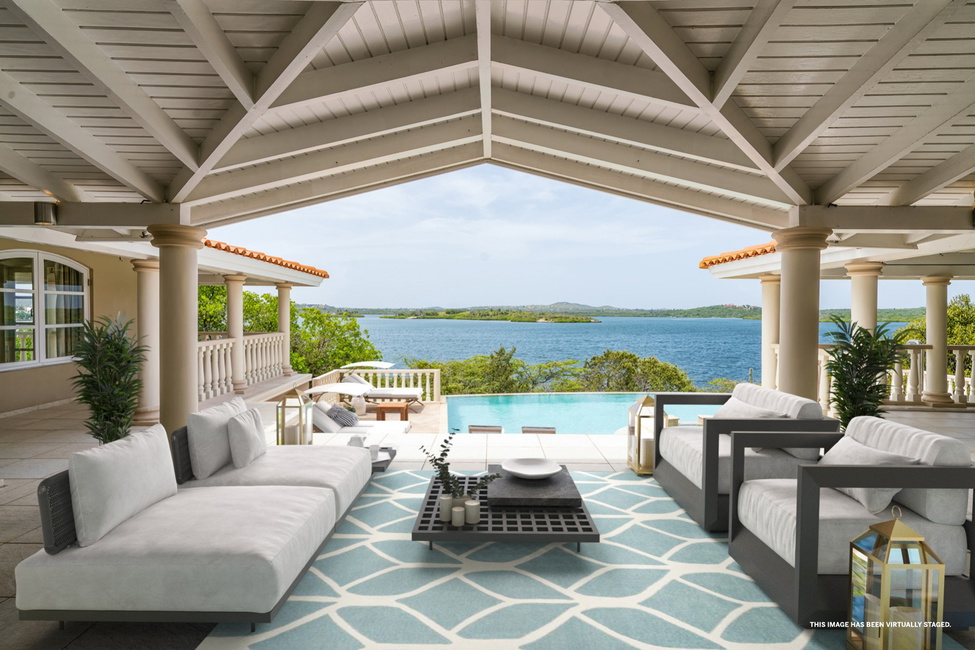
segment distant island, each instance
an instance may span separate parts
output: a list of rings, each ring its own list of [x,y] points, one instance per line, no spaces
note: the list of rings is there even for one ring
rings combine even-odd
[[[416,318],[435,319],[493,320],[519,322],[591,322],[600,317],[712,318],[760,319],[762,310],[759,306],[729,304],[708,306],[685,309],[630,309],[607,306],[595,306],[566,302],[559,302],[548,305],[493,306],[474,306],[462,308],[427,307],[419,309],[411,308],[349,308],[318,304],[301,305],[317,308],[327,313],[357,315],[368,314],[400,319]],[[924,307],[878,309],[878,322],[905,322],[925,317]],[[828,321],[834,315],[846,320],[850,318],[850,309],[823,309],[820,314],[820,321]]]

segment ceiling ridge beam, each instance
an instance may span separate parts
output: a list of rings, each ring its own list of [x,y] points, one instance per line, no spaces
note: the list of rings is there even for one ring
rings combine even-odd
[[[50,0],[10,0],[7,8],[25,23],[27,27],[50,46],[55,52],[77,68],[79,72],[104,93],[110,100],[139,125],[184,165],[192,169],[196,167],[199,147],[154,100],[145,93],[97,44],[90,40],[80,27],[65,16],[63,10]]]
[[[168,0],[168,6],[171,13],[243,107],[248,110],[254,106],[255,78],[237,52],[235,48],[206,5],[200,0]]]
[[[718,108],[722,107],[729,99],[743,77],[768,43],[774,33],[795,4],[795,0],[759,0],[716,70],[712,79],[713,95],[712,103]]]
[[[312,59],[355,14],[363,2],[312,2],[300,22],[285,38],[255,79],[255,104],[247,110],[240,104],[232,106],[203,142],[199,167],[195,170],[184,168],[170,188],[170,201],[183,202],[213,169],[220,160],[256,121],[260,119],[273,103],[301,73]]]
[[[751,173],[760,173],[749,159],[729,140],[702,134],[639,119],[599,111],[542,97],[496,88],[494,92],[494,113],[615,141],[632,146],[641,147]]]
[[[975,232],[972,208],[949,206],[837,206],[814,205],[810,206],[795,206],[790,209],[789,227],[803,226],[829,228],[837,232],[850,231],[859,232],[902,233],[909,232],[970,233]]]
[[[811,203],[812,192],[799,176],[790,170],[777,170],[772,163],[772,146],[735,103],[731,102],[720,108],[711,102],[710,74],[700,61],[652,6],[645,2],[612,3],[601,1],[597,3],[627,35],[701,110],[710,120],[752,160],[767,177],[785,193],[789,200],[798,205]]]
[[[931,193],[939,190],[950,184],[975,172],[975,145],[971,145],[943,162],[900,186],[888,195],[886,205],[897,206],[911,205]]]
[[[475,15],[478,65],[478,79],[480,96],[483,146],[485,158],[491,158],[492,136],[492,59],[491,46],[492,42],[491,19],[492,4],[490,0],[475,0]]]
[[[964,0],[932,0],[920,3],[911,9],[838,80],[774,145],[774,160],[776,169],[782,169],[789,164],[849,109],[864,96],[946,22]]]
[[[817,203],[825,205],[834,202],[851,190],[872,177],[909,153],[931,136],[935,135],[958,119],[964,118],[971,112],[975,95],[975,76],[973,76],[933,106],[905,125],[823,184],[816,192]]]
[[[4,144],[0,144],[0,170],[19,181],[48,195],[60,201],[83,201],[85,196],[81,189],[50,172]]]
[[[165,192],[160,184],[86,131],[76,123],[51,106],[6,73],[0,70],[0,103],[23,120],[67,147],[76,154],[118,181],[150,200],[160,202],[165,200]]]
[[[215,172],[238,168],[367,139],[479,113],[479,90],[472,88],[452,92],[373,110],[240,140],[214,168]]]
[[[528,72],[536,77],[592,87],[612,93],[682,110],[698,111],[698,107],[662,72],[617,63],[542,45],[527,42],[500,35],[493,35],[492,52],[495,67],[506,68]]]

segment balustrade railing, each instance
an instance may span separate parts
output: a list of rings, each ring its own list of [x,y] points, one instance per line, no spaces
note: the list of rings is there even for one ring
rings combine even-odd
[[[248,385],[256,383],[282,375],[284,362],[283,356],[285,333],[269,333],[267,334],[250,334],[244,336],[245,378]]]
[[[233,391],[233,368],[232,351],[237,342],[236,338],[230,338],[226,332],[200,332],[198,344],[198,395],[201,402]],[[243,339],[244,353],[244,376],[247,386],[283,375],[285,333],[246,333]]]
[[[439,369],[368,369],[359,368],[346,370],[336,369],[312,379],[312,386],[341,382],[344,377],[350,374],[356,374],[368,381],[376,388],[401,388],[406,387],[422,389],[421,401],[428,402],[441,402],[441,378]],[[324,396],[330,401],[336,401],[330,396]]]
[[[198,382],[199,400],[204,401],[229,392],[233,389],[232,380],[232,365],[231,354],[235,339],[210,339],[198,342]]]

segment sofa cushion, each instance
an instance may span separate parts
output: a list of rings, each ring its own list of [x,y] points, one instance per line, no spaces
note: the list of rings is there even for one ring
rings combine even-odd
[[[688,426],[665,428],[660,435],[660,455],[700,489],[703,484],[703,432],[701,427]],[[801,460],[779,450],[771,449],[756,450],[745,448],[745,479],[757,478],[780,477],[794,478]],[[718,493],[723,494],[730,494],[731,475],[731,440],[729,435],[720,434],[718,445]]]
[[[920,465],[943,466],[969,466],[971,462],[968,449],[961,441],[931,432],[873,417],[862,416],[852,419],[846,429],[845,435],[864,445],[915,459]],[[968,517],[968,498],[971,491],[963,489],[940,489],[904,488],[893,499],[936,523],[959,525]]]
[[[785,479],[766,479],[744,482],[739,493],[738,515],[742,525],[750,531],[791,565],[795,567],[797,481]],[[875,515],[868,512],[859,502],[831,488],[823,488],[821,492],[818,567],[819,574],[849,574],[849,542],[873,524],[894,519],[889,509]],[[967,566],[967,544],[963,526],[937,524],[904,507],[901,521],[923,535],[926,541],[945,564],[947,575],[960,575]]]
[[[865,465],[869,466],[912,465],[918,463],[915,459],[872,448],[857,442],[850,437],[844,436],[820,460],[819,465]],[[857,500],[873,515],[887,508],[895,494],[901,491],[899,487],[885,488],[880,487],[872,488],[859,487],[855,488],[838,487],[834,489]]]
[[[715,419],[752,419],[783,418],[788,417],[783,413],[769,410],[749,404],[733,396],[728,401],[717,410],[712,417]]]
[[[359,420],[358,416],[353,412],[337,404],[335,404],[329,408],[327,415],[333,420],[341,426],[345,427],[356,426]]]
[[[119,525],[146,508],[176,493],[175,473],[166,431],[160,423],[143,431],[131,434],[120,440],[71,455],[68,462],[71,496],[78,542],[83,547],[94,544]]]
[[[732,396],[751,405],[779,413],[783,413],[787,417],[794,419],[823,419],[822,409],[816,401],[806,398],[748,383],[740,383],[733,388]]]
[[[228,427],[229,420],[234,416],[247,410],[244,400],[238,396],[225,403],[187,415],[188,443],[192,470],[195,478],[205,478],[218,469],[230,463],[232,459],[229,440]]]
[[[270,447],[265,454],[240,470],[229,465],[205,479],[185,482],[180,488],[197,488],[217,486],[245,486],[284,485],[318,487],[328,488],[333,491],[336,504],[335,512],[340,516],[349,508],[371,476],[371,461],[368,449],[357,447],[322,445],[288,445]]]
[[[328,404],[323,404],[316,402],[313,407],[312,412],[312,418],[314,426],[321,431],[327,433],[337,433],[342,430],[342,426],[326,414],[330,407]]]
[[[243,468],[262,455],[267,452],[267,446],[263,422],[258,409],[250,409],[233,417],[228,423],[228,434],[233,464],[235,468]]]
[[[23,610],[84,610],[177,612],[269,612],[302,571],[336,523],[332,491],[322,488],[273,486],[184,490],[137,513],[92,547],[70,547],[53,557],[41,551],[16,566],[17,606]]]

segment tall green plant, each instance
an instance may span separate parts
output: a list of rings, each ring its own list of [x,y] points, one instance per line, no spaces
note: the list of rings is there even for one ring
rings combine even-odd
[[[873,332],[854,323],[848,323],[833,315],[831,320],[837,329],[826,334],[833,341],[826,367],[832,378],[831,396],[838,418],[844,428],[855,417],[863,415],[882,417],[882,403],[889,396],[886,381],[887,374],[902,357],[901,343],[903,337],[900,333],[888,334],[887,324],[879,324]]]
[[[145,358],[146,346],[139,344],[129,333],[133,320],[122,321],[121,316],[112,319],[104,315],[95,322],[88,321],[83,326],[81,335],[75,349],[75,359],[80,371],[71,379],[78,392],[78,400],[89,407],[89,417],[86,426],[90,434],[102,443],[106,443],[123,438],[129,433],[138,404],[138,398],[142,384],[139,373]]]

